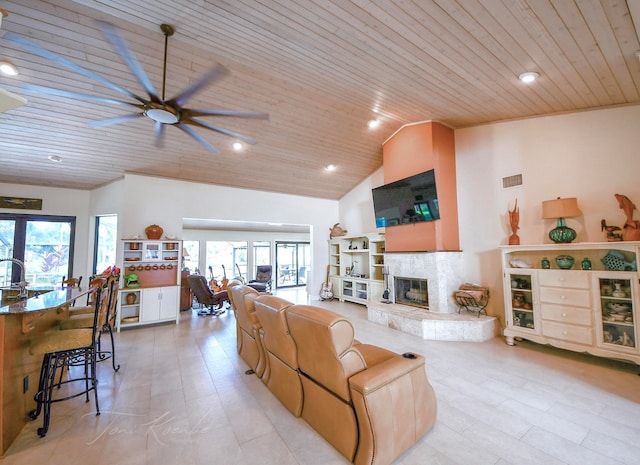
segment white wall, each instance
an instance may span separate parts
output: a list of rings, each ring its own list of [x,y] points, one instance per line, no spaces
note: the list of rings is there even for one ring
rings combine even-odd
[[[500,254],[498,246],[506,244],[510,234],[508,213],[517,198],[520,211],[520,244],[551,243],[547,233],[555,226],[555,220],[541,220],[541,202],[559,197],[576,197],[583,216],[567,219],[567,224],[578,232],[577,242],[602,242],[606,240],[600,226],[602,218],[612,225],[622,226],[626,217],[618,206],[614,193],[624,194],[640,206],[640,157],[638,153],[640,146],[640,106],[622,107],[484,125],[455,131],[457,182],[461,247],[463,251],[465,280],[489,286],[491,291],[489,313],[501,315],[503,310]],[[345,212],[364,207],[371,200],[370,186],[382,185],[377,172],[351,192],[359,194],[346,196],[340,202],[340,218],[350,227]],[[502,190],[502,178],[519,173],[523,174],[523,186]],[[369,222],[363,217],[362,230],[370,230],[375,226],[372,214]]]
[[[312,254],[313,275],[309,277],[307,289],[310,294],[317,296],[325,278],[324,271],[328,263],[328,240],[330,227],[338,221],[338,201],[205,184],[187,182],[169,179],[126,174],[123,181],[123,204],[122,215],[118,222],[124,227],[122,233],[125,238],[144,234],[145,226],[155,223],[163,227],[165,235],[174,235],[182,239],[182,218],[204,218],[222,220],[268,222],[309,225]],[[286,174],[283,174],[283,182],[286,182]]]
[[[354,188],[340,200],[340,225],[348,231],[348,235],[357,235],[375,232],[384,232],[384,228],[375,228],[375,217],[371,189],[381,186],[384,182],[383,173],[383,168],[381,167]]]
[[[1,213],[76,216],[76,237],[73,267],[73,273],[77,276],[90,274],[91,262],[86,245],[89,239],[91,226],[88,213],[89,209],[90,191],[25,185],[6,183],[0,183],[0,196],[18,197],[43,199],[41,210],[0,209]]]

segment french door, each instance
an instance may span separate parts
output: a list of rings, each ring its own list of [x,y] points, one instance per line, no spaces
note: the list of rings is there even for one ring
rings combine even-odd
[[[311,273],[310,264],[310,242],[276,242],[276,287],[280,288],[306,285],[307,281],[307,276]]]
[[[48,285],[60,285],[63,278],[72,276],[73,270],[73,249],[75,234],[75,217],[65,217],[57,216],[9,214],[4,213],[0,215],[0,259],[17,259],[24,263],[26,280],[31,286]],[[4,286],[19,282],[21,278],[21,268],[10,261],[0,262],[0,284]]]

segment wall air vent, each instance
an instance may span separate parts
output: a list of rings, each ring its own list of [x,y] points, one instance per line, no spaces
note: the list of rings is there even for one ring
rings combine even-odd
[[[523,181],[522,180],[522,174],[518,174],[514,175],[502,178],[502,185],[503,189],[514,187],[522,185]]]

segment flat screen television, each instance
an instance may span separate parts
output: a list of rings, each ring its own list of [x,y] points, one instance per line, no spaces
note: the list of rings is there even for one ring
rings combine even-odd
[[[440,218],[434,170],[430,170],[372,189],[376,227],[384,227],[409,224],[420,222],[438,220]]]

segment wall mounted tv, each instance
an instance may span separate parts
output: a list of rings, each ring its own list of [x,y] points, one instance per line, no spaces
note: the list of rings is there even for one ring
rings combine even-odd
[[[376,227],[384,227],[409,224],[440,219],[434,169],[372,189]]]

